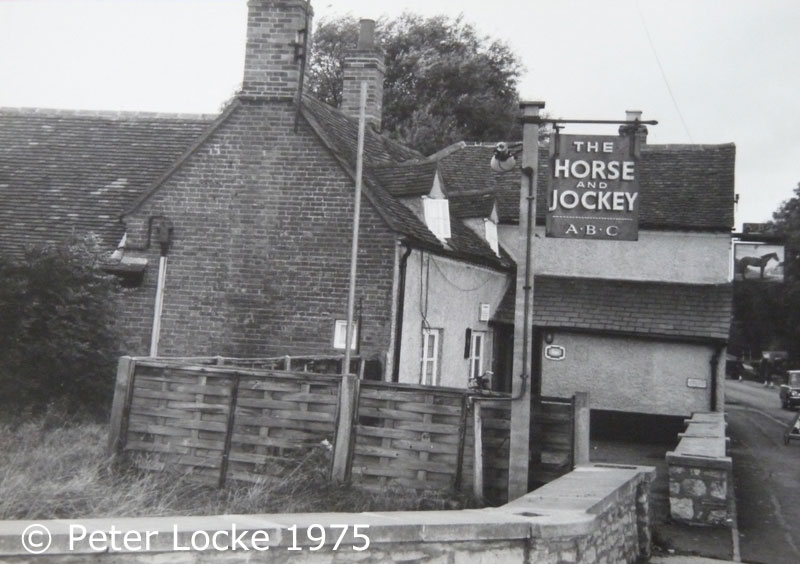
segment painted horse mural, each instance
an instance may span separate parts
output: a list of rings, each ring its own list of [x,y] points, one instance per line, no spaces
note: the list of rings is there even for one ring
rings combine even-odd
[[[777,253],[773,252],[759,257],[750,256],[746,256],[736,261],[736,273],[740,274],[744,281],[748,267],[759,268],[760,270],[760,278],[763,279],[765,269],[770,260],[774,259],[776,262],[780,263],[780,259]]]

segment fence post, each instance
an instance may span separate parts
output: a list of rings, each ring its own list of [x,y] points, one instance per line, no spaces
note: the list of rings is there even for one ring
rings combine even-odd
[[[357,406],[355,406],[357,377],[350,374],[342,375],[339,400],[338,418],[334,448],[331,475],[333,482],[345,482],[348,478],[348,464],[351,449],[354,417]]]
[[[235,416],[237,405],[239,388],[241,377],[239,373],[236,373],[232,382],[230,392],[230,397],[228,409],[228,417],[220,468],[220,473],[218,481],[218,487],[223,488],[226,482],[228,470],[230,453],[235,422]]]
[[[121,356],[118,362],[112,407],[110,415],[108,452],[113,456],[121,453],[126,441],[127,421],[131,402],[133,378],[135,367],[135,360],[128,356]]]
[[[473,404],[474,408],[473,415],[474,413],[474,455],[473,478],[473,493],[477,500],[483,499],[484,491],[483,468],[482,435],[482,426],[481,405],[480,401],[475,400]]]
[[[585,464],[590,461],[590,420],[589,397],[588,392],[576,392],[574,396],[573,407],[573,465]]]
[[[454,487],[455,491],[459,492],[462,487],[466,437],[467,427],[467,421],[469,401],[469,396],[463,393],[461,400],[461,411],[459,419],[459,430],[457,456],[457,463]]]

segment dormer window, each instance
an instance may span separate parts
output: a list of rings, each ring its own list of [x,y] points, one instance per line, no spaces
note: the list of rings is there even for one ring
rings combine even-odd
[[[486,241],[493,251],[498,257],[500,256],[499,249],[498,235],[497,226],[496,222],[489,218],[484,218],[485,239]]]
[[[425,222],[428,228],[440,241],[444,242],[451,237],[449,203],[447,199],[441,198],[431,198],[423,195],[422,199],[423,203],[423,209]]]

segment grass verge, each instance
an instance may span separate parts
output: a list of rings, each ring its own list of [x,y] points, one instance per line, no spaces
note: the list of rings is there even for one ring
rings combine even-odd
[[[190,476],[169,472],[142,472],[130,465],[113,461],[106,453],[107,426],[93,423],[57,424],[45,418],[19,424],[0,424],[0,519],[59,519],[70,518],[273,513],[459,509],[475,505],[467,497],[445,492],[419,492],[397,487],[375,492],[330,483],[326,478],[330,453],[323,447],[310,449],[295,459],[295,467],[282,478],[265,479],[253,484],[233,484],[221,489],[193,481]]]

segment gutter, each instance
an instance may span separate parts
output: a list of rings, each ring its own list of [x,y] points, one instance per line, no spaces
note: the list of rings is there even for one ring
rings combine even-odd
[[[405,288],[406,284],[407,261],[413,249],[411,246],[406,246],[406,250],[400,260],[399,269],[398,297],[396,315],[396,324],[394,350],[394,362],[392,372],[392,382],[397,383],[399,380],[400,362],[400,356],[402,341],[402,332],[404,309]]]
[[[717,397],[719,373],[719,361],[722,354],[726,347],[723,343],[716,347],[709,362],[710,366],[710,411],[715,412],[718,410],[718,402]]]

